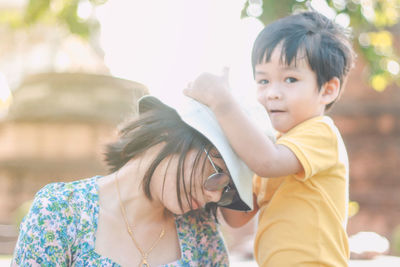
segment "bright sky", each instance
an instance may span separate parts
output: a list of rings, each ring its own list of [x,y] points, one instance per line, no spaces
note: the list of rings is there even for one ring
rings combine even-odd
[[[252,78],[251,61],[251,51],[254,40],[263,26],[261,22],[254,18],[240,19],[241,11],[246,1],[242,0],[130,0],[110,0],[96,9],[96,15],[101,25],[101,33],[100,44],[105,53],[105,63],[109,68],[112,75],[145,84],[149,89],[151,93],[164,99],[173,99],[191,81],[202,72],[206,71],[219,74],[224,66],[230,67],[230,83],[233,91],[243,104],[253,110],[257,108],[255,98],[255,85]],[[83,18],[87,18],[92,12],[91,4],[87,1],[82,1],[78,10],[78,15]],[[313,7],[322,10],[327,8],[326,0],[312,0]],[[3,93],[3,99],[6,90],[0,88]],[[262,2],[256,0],[252,2]]]
[[[245,1],[241,0],[204,0],[200,1],[188,0],[155,0],[151,1],[133,0],[113,0],[98,8],[96,13],[101,23],[102,30],[101,43],[106,55],[105,60],[113,75],[142,83],[149,87],[152,94],[170,97],[183,89],[187,83],[203,71],[208,71],[218,74],[224,66],[230,67],[231,85],[237,96],[249,91],[249,86],[253,86],[250,60],[251,46],[257,34],[263,27],[261,23],[253,18],[241,20],[240,13]]]
[[[230,79],[231,87],[235,95],[246,101],[255,100],[250,60],[251,50],[253,42],[263,25],[255,18],[240,19],[241,11],[246,0],[147,0],[110,0],[96,9],[96,15],[101,25],[101,35],[100,44],[105,52],[105,62],[111,71],[111,75],[143,83],[149,88],[152,94],[161,97],[172,98],[177,94],[181,94],[181,90],[192,80],[202,72],[207,71],[218,74],[224,66],[230,67]],[[79,6],[78,15],[83,18],[88,18],[93,10],[89,1],[82,1]],[[326,9],[327,5],[325,0],[312,0],[313,7],[320,10]],[[0,87],[3,99],[8,91]],[[333,17],[334,13],[324,12]],[[255,0],[251,2],[262,2]],[[21,2],[27,0],[17,0]]]

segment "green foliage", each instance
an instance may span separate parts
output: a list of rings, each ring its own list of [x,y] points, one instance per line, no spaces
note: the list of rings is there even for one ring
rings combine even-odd
[[[26,23],[30,24],[37,21],[40,17],[41,17],[49,10],[50,6],[50,0],[30,0],[27,5],[25,14],[24,19]]]
[[[71,0],[66,3],[61,10],[58,15],[61,21],[64,21],[68,27],[71,32],[72,33],[77,34],[84,37],[88,37],[90,33],[90,25],[88,22],[82,21],[79,18],[77,14],[78,7],[79,1],[77,0]],[[33,1],[37,1],[35,0],[30,0]]]
[[[3,25],[7,25],[14,29],[22,26],[23,16],[20,12],[14,10],[10,10],[4,11],[0,11],[0,24]]]
[[[94,19],[91,18],[83,19],[78,16],[78,9],[80,4],[85,3],[90,3],[92,7],[103,4],[108,0],[30,0],[28,1],[23,14],[13,11],[4,11],[0,13],[0,22],[6,23],[14,28],[29,27],[35,24],[40,23],[54,24],[61,25],[68,28],[71,33],[78,35],[84,38],[88,38],[98,30],[98,22]]]
[[[400,223],[395,229],[393,232],[392,239],[392,248],[394,255],[400,256]]]
[[[336,13],[336,18],[341,17],[347,17],[350,22],[349,26],[352,30],[353,35],[354,45],[359,55],[365,59],[369,68],[369,81],[371,86],[377,91],[381,91],[394,83],[400,84],[399,58],[399,49],[396,50],[396,41],[393,35],[394,28],[400,21],[400,0],[326,0],[327,5]],[[264,0],[248,0],[245,5],[242,11],[242,17],[246,17],[248,8],[250,4],[262,4],[263,13],[257,18],[266,25],[272,21],[290,14],[299,10],[309,10],[312,5],[310,0],[282,0],[278,1]]]
[[[369,84],[376,90],[380,92],[395,82],[400,86],[399,44],[396,49],[396,41],[393,34],[394,28],[400,22],[400,0],[321,0],[320,2],[325,2],[336,15],[336,18],[343,17],[348,19],[354,36],[354,45],[359,55],[366,60],[369,68]],[[103,4],[109,0],[29,0],[23,14],[13,11],[0,11],[0,23],[8,23],[12,28],[28,27],[37,23],[47,23],[63,25],[72,33],[87,39],[98,30],[98,22],[92,18],[83,19],[78,16],[80,4],[90,3],[92,7]],[[312,0],[281,0],[277,1],[267,0],[247,0],[240,16],[245,17],[250,4],[262,4],[262,14],[257,18],[265,24],[299,10],[307,10],[311,6]]]
[[[33,200],[29,200],[23,203],[15,210],[13,215],[15,224],[19,229],[19,226],[23,219],[27,214],[28,213],[31,206],[33,202]]]
[[[359,203],[355,201],[350,201],[349,204],[348,209],[348,213],[349,217],[353,217],[354,216],[359,212],[360,208]]]

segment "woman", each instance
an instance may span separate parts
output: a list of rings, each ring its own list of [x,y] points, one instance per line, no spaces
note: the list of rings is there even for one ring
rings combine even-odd
[[[192,100],[184,99],[173,108],[166,105],[155,97],[147,96],[139,100],[139,117],[125,125],[120,132],[120,137],[116,142],[107,146],[105,158],[113,173],[103,177],[99,176],[70,183],[55,183],[47,185],[37,193],[33,205],[21,225],[21,230],[12,262],[13,266],[199,266],[225,266],[229,265],[226,248],[216,225],[215,211],[218,205],[239,210],[248,210],[252,208],[252,196],[251,189],[252,173],[233,153],[215,119],[206,107]]]

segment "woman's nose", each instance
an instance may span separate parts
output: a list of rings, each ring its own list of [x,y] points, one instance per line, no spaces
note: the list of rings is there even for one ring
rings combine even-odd
[[[221,198],[222,192],[222,188],[221,190],[215,191],[213,191],[205,190],[204,195],[205,193],[206,201],[209,202],[218,202]]]

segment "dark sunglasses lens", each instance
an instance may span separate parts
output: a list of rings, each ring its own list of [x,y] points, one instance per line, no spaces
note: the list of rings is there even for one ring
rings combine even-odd
[[[228,191],[223,193],[220,200],[219,200],[217,204],[221,206],[225,206],[230,205],[233,201],[236,194],[236,190],[230,190]]]
[[[205,181],[204,186],[206,190],[213,191],[221,190],[222,189],[228,185],[230,181],[230,177],[227,174],[223,173],[215,173],[208,177],[209,178]]]

